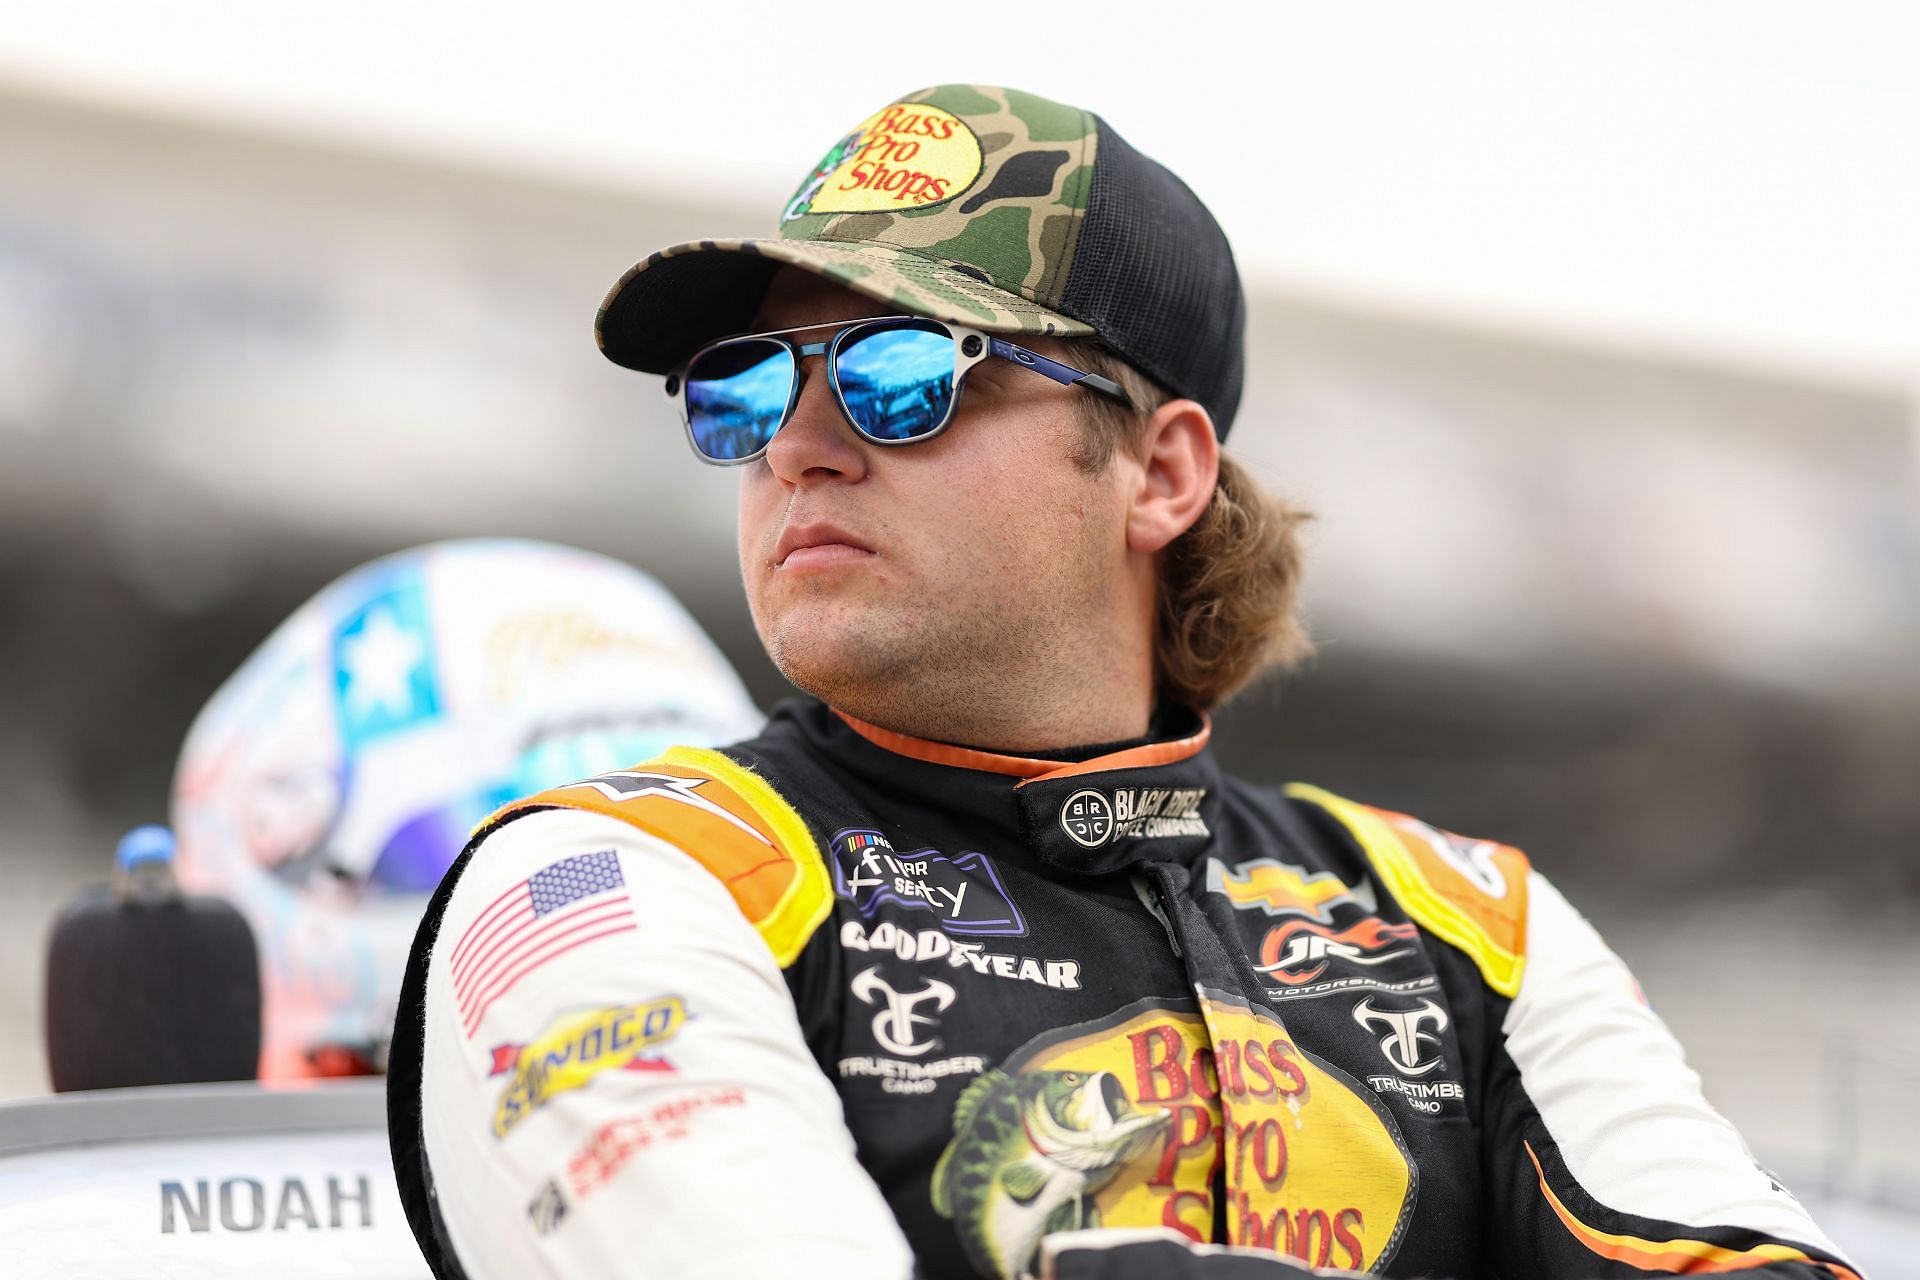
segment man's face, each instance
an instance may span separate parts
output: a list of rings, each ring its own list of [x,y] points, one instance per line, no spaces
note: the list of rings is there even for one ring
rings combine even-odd
[[[1114,466],[1091,476],[1073,462],[1082,431],[1075,398],[1088,395],[1001,360],[986,360],[968,375],[953,423],[933,441],[897,447],[874,446],[854,433],[835,402],[821,357],[805,359],[797,408],[760,460],[742,468],[738,530],[743,578],[756,625],[769,655],[792,683],[857,716],[930,736],[961,707],[997,720],[995,699],[1010,713],[1062,659],[1081,663],[1080,679],[1097,673],[1125,567],[1125,504]],[[752,327],[758,331],[889,314],[897,310],[788,267],[777,276]],[[1037,338],[1026,345],[1062,357],[1059,346]]]

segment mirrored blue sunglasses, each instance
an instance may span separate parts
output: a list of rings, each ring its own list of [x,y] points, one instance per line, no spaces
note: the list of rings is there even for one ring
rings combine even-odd
[[[678,407],[697,456],[715,465],[737,465],[758,459],[794,412],[800,389],[800,360],[825,355],[830,385],[846,422],[866,441],[885,446],[917,443],[938,436],[953,419],[963,381],[971,369],[990,357],[1008,360],[1064,385],[1080,386],[1129,404],[1126,394],[1113,380],[1069,366],[982,331],[923,317],[896,316],[812,325],[721,339],[701,349],[666,379],[665,391]],[[827,340],[802,344],[787,335],[840,326]]]

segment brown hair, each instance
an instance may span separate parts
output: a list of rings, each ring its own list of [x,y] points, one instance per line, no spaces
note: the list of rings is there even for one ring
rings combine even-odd
[[[1312,515],[1266,490],[1252,474],[1223,451],[1216,490],[1197,522],[1161,553],[1155,663],[1159,696],[1203,709],[1216,708],[1269,667],[1291,668],[1313,650],[1297,612],[1305,557],[1299,529]],[[1149,415],[1174,396],[1090,338],[1065,341],[1074,366],[1112,378],[1128,394],[1132,407],[1092,394],[1079,400],[1087,432],[1078,464],[1091,473],[1105,468],[1117,448],[1136,448]]]

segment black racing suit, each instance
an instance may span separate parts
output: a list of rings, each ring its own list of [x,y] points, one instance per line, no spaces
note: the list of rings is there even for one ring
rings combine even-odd
[[[1407,1276],[1591,1277],[1748,1268],[1772,1277],[1854,1274],[1797,1203],[1754,1164],[1618,961],[1516,849],[1460,837],[1305,786],[1256,788],[1219,772],[1200,717],[1178,712],[1163,739],[1077,763],[1000,756],[906,738],[801,701],[784,705],[759,737],[719,753],[683,752],[512,805],[481,830],[434,900],[410,966],[393,1053],[389,1095],[397,1171],[414,1231],[439,1274],[478,1273],[478,1227],[449,1230],[448,1145],[487,1158],[586,1138],[578,1155],[499,1173],[526,1212],[506,1227],[559,1248],[567,1210],[616,1200],[624,1178],[637,1215],[694,1162],[655,1123],[670,1108],[674,1133],[725,1142],[723,1123],[758,1086],[694,1062],[729,997],[672,995],[645,1072],[551,1020],[565,987],[512,1019],[481,1003],[470,1049],[436,1017],[432,968],[482,930],[495,891],[476,892],[452,944],[455,887],[516,827],[590,809],[587,844],[624,832],[723,885],[782,975],[806,1055],[836,1091],[860,1166],[881,1191],[924,1276],[1235,1274],[1279,1263],[1194,1246],[1211,1240],[1324,1267]],[[495,1140],[434,1138],[437,1107],[453,1135],[479,1130],[464,1111],[493,1108]],[[662,1000],[673,971],[656,967],[615,998]],[[651,873],[624,851],[627,887],[640,902]],[[592,1123],[643,1098],[655,1117]],[[687,1093],[717,1081],[737,1088],[722,1104]],[[422,1082],[436,1036],[456,1047]],[[630,927],[614,941],[639,946],[648,930]],[[624,962],[606,949],[592,980]],[[1109,1229],[1161,1229],[1159,1241]]]

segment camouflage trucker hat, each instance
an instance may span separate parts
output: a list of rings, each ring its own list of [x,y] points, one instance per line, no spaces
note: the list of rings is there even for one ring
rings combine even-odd
[[[629,270],[608,294],[597,317],[596,334],[606,357],[625,367],[656,374],[669,372],[708,341],[747,329],[775,270],[789,263],[908,312],[995,332],[1097,337],[1103,345],[1171,391],[1204,404],[1223,438],[1239,405],[1244,371],[1244,298],[1226,235],[1200,200],[1169,170],[1138,152],[1097,115],[1015,90],[988,86],[946,85],[911,93],[862,121],[829,148],[781,210],[776,238],[694,240],[658,251]]]

